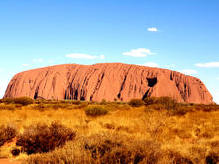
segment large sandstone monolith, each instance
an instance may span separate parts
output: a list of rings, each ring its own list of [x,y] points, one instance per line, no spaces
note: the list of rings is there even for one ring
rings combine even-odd
[[[34,98],[56,99],[60,100],[65,99],[101,101],[103,99],[110,101],[114,101],[115,99],[124,101],[128,101],[133,98],[137,98],[169,96],[181,102],[197,103],[208,104],[213,102],[211,95],[203,83],[197,78],[191,76],[187,76],[178,72],[165,69],[153,68],[142,66],[117,63],[103,63],[105,64],[86,65],[68,64],[64,65],[60,65],[37,69],[26,71],[15,75],[9,84],[4,97],[10,98],[26,96]]]

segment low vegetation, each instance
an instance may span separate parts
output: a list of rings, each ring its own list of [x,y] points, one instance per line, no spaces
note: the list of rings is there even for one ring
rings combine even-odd
[[[108,112],[109,111],[102,106],[98,105],[91,105],[93,106],[89,106],[85,108],[85,112],[87,116],[92,116],[93,117],[97,116],[106,115]]]
[[[208,105],[179,103],[167,97],[155,98],[151,97],[143,100],[134,99],[127,103],[123,102],[108,102],[104,100],[100,103],[96,102],[85,102],[68,100],[64,101],[45,100],[29,101],[28,98],[8,99],[4,99],[0,101],[0,140],[0,157],[20,160],[26,163],[36,164],[61,163],[89,163],[94,164],[107,163],[111,164],[118,163],[122,164],[129,163],[164,164],[162,163],[187,164],[215,164],[219,162],[219,106],[215,104]]]
[[[29,105],[34,103],[34,100],[28,97],[22,97],[18,98],[13,98],[15,99],[11,98],[8,98],[2,99],[2,102],[8,104],[20,104],[24,106]]]
[[[144,105],[144,101],[140,99],[134,99],[130,100],[128,104],[133,107],[139,107]]]
[[[63,146],[64,145],[66,141],[73,140],[75,136],[75,132],[71,129],[67,128],[60,124],[55,122],[54,122],[49,126],[45,124],[39,124],[30,126],[24,129],[24,132],[18,136],[17,137],[16,146],[21,146],[22,150],[22,152],[26,152],[28,155],[36,153],[43,153],[48,152],[53,150],[57,147]]]
[[[13,137],[14,139],[16,135],[16,129],[14,127],[7,125],[9,126],[4,126],[3,124],[0,128],[0,146],[2,146],[6,143],[12,141]]]

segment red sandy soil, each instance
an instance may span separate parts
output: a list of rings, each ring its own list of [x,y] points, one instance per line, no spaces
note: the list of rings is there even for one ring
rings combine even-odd
[[[21,162],[19,161],[13,161],[9,159],[0,159],[0,164],[21,164]]]

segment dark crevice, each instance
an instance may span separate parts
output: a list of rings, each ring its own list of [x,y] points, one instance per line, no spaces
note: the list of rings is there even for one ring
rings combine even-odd
[[[90,101],[92,101],[92,99],[96,91],[98,91],[102,83],[103,79],[105,75],[104,71],[101,76],[97,81],[97,83],[95,87],[91,96],[90,97]]]
[[[149,94],[150,88],[149,88],[144,95],[142,99],[144,100],[145,98],[149,97]]]
[[[120,100],[121,97],[121,94],[120,92],[117,96]]]
[[[172,82],[173,78],[173,72],[171,72],[170,75],[170,79]]]
[[[153,78],[147,78],[149,88],[150,87],[154,87],[157,83],[157,77]]]
[[[82,96],[80,99],[80,101],[85,101],[85,97]]]
[[[34,99],[37,99],[38,97],[39,87],[37,87],[37,88],[34,95]]]
[[[67,91],[65,89],[65,92],[64,99],[68,99],[67,96]]]
[[[126,74],[125,75],[125,76],[121,85],[120,91],[119,92],[117,96],[121,101],[121,93],[124,87],[128,74],[131,68],[131,66],[130,66]]]
[[[77,100],[78,98],[78,90],[76,89],[74,93],[74,98],[72,99]]]
[[[93,97],[94,96],[90,96],[90,101],[92,101]]]
[[[123,90],[125,82],[126,82],[127,75],[125,75],[124,79],[121,86],[119,94],[117,96],[120,100],[121,97],[121,91]]]

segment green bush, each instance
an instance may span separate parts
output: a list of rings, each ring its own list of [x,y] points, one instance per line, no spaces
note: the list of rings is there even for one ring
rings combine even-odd
[[[60,124],[56,122],[54,122],[49,126],[45,124],[39,124],[27,127],[24,131],[24,133],[18,136],[17,139],[16,145],[22,147],[22,151],[28,153],[26,154],[43,153],[48,152],[53,150],[57,147],[63,146],[64,145],[66,141],[73,140],[77,134],[72,130],[68,128],[67,128]]]
[[[140,99],[134,99],[130,100],[128,104],[133,107],[139,107],[144,105],[144,101]]]
[[[16,129],[10,126],[4,127],[6,126],[1,126],[0,129],[0,146],[4,145],[7,141],[8,142],[12,141],[12,139],[16,137]]]
[[[102,106],[98,105],[91,105],[93,106],[89,106],[85,108],[85,111],[86,115],[96,117],[94,116],[106,115],[108,112],[109,111]]]
[[[29,105],[34,103],[34,100],[28,97],[21,97],[19,98],[15,98],[14,101],[15,104],[19,104],[24,105],[24,106]]]

